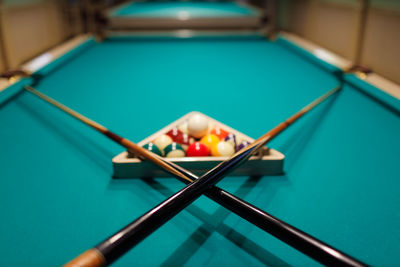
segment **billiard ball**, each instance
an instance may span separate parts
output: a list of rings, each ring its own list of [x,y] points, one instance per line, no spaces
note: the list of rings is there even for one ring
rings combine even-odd
[[[142,147],[160,156],[162,156],[162,152],[160,150],[154,143],[151,142],[146,144]]]
[[[212,134],[216,135],[220,140],[223,140],[229,133],[220,127],[218,126],[214,126],[216,127],[213,127],[209,133]]]
[[[171,137],[173,141],[175,141],[176,142],[179,137],[179,136],[183,135],[183,132],[181,131],[176,127],[173,128],[165,134]]]
[[[211,150],[211,149],[213,145],[218,143],[220,141],[218,137],[216,135],[210,134],[205,135],[202,139],[201,137],[200,143],[204,144],[205,145]]]
[[[229,157],[233,155],[235,152],[235,150],[233,146],[229,143],[224,141],[221,141],[220,143],[214,144],[211,150],[211,155],[214,156],[225,156]]]
[[[189,157],[200,157],[209,156],[210,152],[210,151],[207,146],[199,142],[195,142],[190,145],[189,146],[186,152],[186,155]]]
[[[232,133],[230,133],[225,137],[224,141],[228,142],[229,143],[236,149],[237,145],[241,143],[242,142],[242,138]]]
[[[163,134],[156,138],[153,143],[162,151],[163,151],[165,147],[173,142],[172,138],[170,136],[166,135]]]
[[[178,143],[174,142],[168,145],[164,148],[164,153],[165,157],[172,158],[181,157],[185,157],[185,153],[183,149]]]
[[[177,137],[175,141],[183,147],[185,151],[187,150],[188,146],[194,142],[194,138],[191,137],[187,134],[183,134],[178,136]]]
[[[200,114],[194,114],[189,118],[187,126],[188,132],[190,135],[196,138],[200,138],[207,134],[208,128],[208,123],[209,123],[207,118]]]
[[[189,133],[188,130],[188,126],[187,122],[183,122],[185,123],[180,124],[177,128],[183,133],[187,134]]]
[[[236,151],[236,152],[241,150],[242,149],[246,147],[251,143],[246,140],[245,140],[243,141],[238,145],[237,144]]]

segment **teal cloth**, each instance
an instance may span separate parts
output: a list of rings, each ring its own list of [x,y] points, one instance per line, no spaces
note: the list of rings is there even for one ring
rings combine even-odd
[[[320,65],[302,50],[292,49],[280,42],[270,42],[257,36],[243,38],[110,38],[101,43],[89,42],[78,53],[62,58],[54,68],[44,69],[46,76],[36,87],[43,92],[137,143],[189,111],[198,110],[254,138],[258,137],[313,100],[338,84],[334,71]],[[111,158],[124,150],[106,138],[34,96],[17,88],[27,80],[13,86],[14,95],[0,103],[0,207],[2,215],[0,225],[1,266],[51,266],[60,265],[103,240],[181,188],[182,184],[172,178],[158,178],[148,181],[139,179],[113,180]],[[218,185],[264,210],[371,265],[400,265],[398,242],[400,238],[399,191],[400,183],[398,167],[400,115],[363,91],[363,84],[346,83],[342,91],[314,110],[273,141],[270,146],[286,155],[283,175],[257,178],[241,177],[227,177]],[[184,265],[188,266],[285,265],[313,266],[317,263],[202,196],[185,210],[116,262],[115,266]]]

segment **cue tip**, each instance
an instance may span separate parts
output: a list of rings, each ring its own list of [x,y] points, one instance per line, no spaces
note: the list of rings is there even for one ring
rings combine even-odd
[[[65,267],[97,267],[106,266],[106,262],[104,257],[98,250],[93,248],[93,249],[88,250],[64,265],[62,266]]]

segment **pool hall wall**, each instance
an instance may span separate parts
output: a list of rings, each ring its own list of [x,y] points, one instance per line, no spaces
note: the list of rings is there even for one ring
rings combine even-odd
[[[5,56],[2,50],[3,50],[3,48],[1,42],[0,43],[0,72],[3,72],[5,69]],[[1,24],[0,26],[1,28]],[[1,35],[0,37],[1,39]]]
[[[5,70],[5,60],[4,53],[2,53],[1,49],[2,51],[1,43],[0,45],[0,72],[6,71]]]
[[[328,49],[348,59],[372,68],[377,73],[390,80],[400,84],[400,63],[400,55],[399,51],[400,35],[400,1],[386,0],[284,0],[279,1],[278,28],[294,33]],[[362,35],[360,30],[362,26],[361,20],[362,16],[362,6],[363,2],[367,4],[366,22],[364,27],[365,33]]]
[[[357,38],[357,26],[358,14],[360,6],[359,1],[355,0],[350,0],[345,3],[342,1],[337,1],[333,3],[329,1],[303,0],[286,0],[280,5],[279,24],[282,29],[293,32],[342,56],[351,60],[355,59],[355,49]]]
[[[366,26],[365,40],[362,53],[361,64],[368,66],[372,66],[374,71],[383,75],[396,83],[400,84],[400,1],[389,1],[380,0],[371,2],[371,8],[369,9],[368,18]]]
[[[71,23],[69,23],[67,15],[65,11],[66,1],[60,0],[0,0],[1,23],[3,32],[2,40],[4,52],[7,56],[7,68],[14,68],[62,42],[74,34]],[[6,67],[3,61],[1,68]]]
[[[2,15],[2,5],[1,0],[0,1],[0,72],[4,71],[6,67],[6,55],[4,51],[4,38],[2,28],[3,30]]]

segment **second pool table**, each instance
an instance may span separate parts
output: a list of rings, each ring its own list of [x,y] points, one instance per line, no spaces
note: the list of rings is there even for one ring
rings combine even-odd
[[[261,26],[262,14],[262,10],[243,2],[235,1],[135,1],[131,1],[106,11],[104,15],[108,22],[108,27],[114,29],[158,29],[173,28],[180,29],[195,28],[199,29],[204,28],[212,29],[219,28],[229,29],[246,28],[257,28]]]

